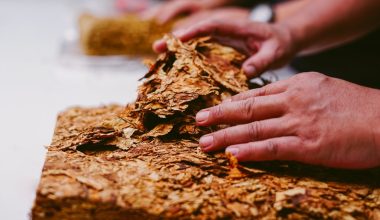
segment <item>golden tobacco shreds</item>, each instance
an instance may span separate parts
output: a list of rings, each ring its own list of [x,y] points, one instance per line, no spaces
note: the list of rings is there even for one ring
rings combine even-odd
[[[203,129],[195,126],[194,116],[200,109],[220,103],[225,98],[249,88],[246,79],[240,68],[245,56],[230,48],[214,43],[208,38],[202,38],[184,44],[171,37],[167,37],[168,51],[160,56],[144,77],[138,92],[138,99],[125,107],[115,106],[108,106],[96,108],[72,108],[59,115],[54,137],[48,151],[32,214],[32,219],[216,219],[380,219],[380,170],[350,171],[330,169],[285,162],[274,162],[241,164],[229,153],[206,154],[199,150],[198,137],[219,127]]]
[[[80,40],[83,51],[89,55],[148,55],[153,54],[152,45],[154,41],[162,37],[163,35],[171,30],[172,23],[160,25],[153,20],[142,20],[136,15],[130,14],[117,17],[98,17],[88,14],[84,14],[80,16],[79,23]]]

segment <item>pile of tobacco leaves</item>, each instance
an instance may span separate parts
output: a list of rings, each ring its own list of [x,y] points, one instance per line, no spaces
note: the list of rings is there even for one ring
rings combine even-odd
[[[127,105],[124,112],[119,115],[117,120],[112,122],[112,127],[123,134],[125,149],[148,138],[173,139],[195,139],[204,134],[219,128],[215,127],[202,128],[195,125],[195,114],[202,109],[219,104],[225,99],[237,93],[248,90],[249,84],[246,77],[242,71],[241,66],[246,56],[231,48],[214,42],[208,37],[198,39],[184,43],[173,37],[166,36],[168,51],[160,55],[156,62],[151,66],[149,71],[143,78],[143,83],[139,86],[137,99],[134,103]]]
[[[214,42],[209,38],[202,38],[184,43],[168,35],[167,40],[168,51],[160,56],[143,78],[138,90],[138,96],[135,102],[124,107],[116,106],[108,106],[93,109],[73,108],[60,115],[53,142],[49,149],[48,161],[45,165],[40,192],[46,193],[48,198],[56,198],[54,194],[60,195],[72,195],[73,188],[85,200],[102,197],[106,201],[120,201],[133,207],[164,218],[176,219],[180,218],[199,219],[380,219],[380,174],[379,169],[363,171],[345,171],[278,161],[247,164],[241,164],[231,155],[222,153],[206,154],[199,150],[198,137],[219,127],[200,128],[195,125],[195,115],[199,110],[218,104],[228,97],[251,88],[240,68],[246,57],[237,51]],[[58,173],[62,179],[74,181],[72,189],[65,186],[61,190],[62,181],[56,177]]]

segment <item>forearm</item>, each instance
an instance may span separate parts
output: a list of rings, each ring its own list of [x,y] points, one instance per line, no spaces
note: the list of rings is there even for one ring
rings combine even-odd
[[[293,1],[288,1],[279,3],[274,5],[273,8],[275,16],[275,22],[279,22],[283,21],[291,16],[301,10],[310,3],[311,0],[291,0]]]
[[[370,106],[368,112],[371,112],[368,121],[368,125],[371,129],[371,132],[373,140],[378,150],[378,155],[380,159],[380,100],[380,90],[378,89],[374,89],[370,88],[367,96],[370,97],[368,100]]]
[[[373,30],[379,26],[380,22],[380,1],[376,0],[367,0],[363,1],[353,0],[320,0],[316,1],[308,1],[308,4],[304,6],[299,10],[293,14],[283,18],[276,23],[283,25],[289,29],[298,52],[305,53],[311,53],[316,52],[342,44],[353,40]]]

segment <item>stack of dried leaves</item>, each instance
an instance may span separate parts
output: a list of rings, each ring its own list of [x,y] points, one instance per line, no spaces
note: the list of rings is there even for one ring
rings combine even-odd
[[[248,89],[247,79],[240,68],[245,56],[231,48],[212,42],[209,38],[205,38],[194,40],[185,44],[173,37],[167,36],[168,52],[160,55],[158,59],[151,67],[149,71],[144,77],[144,81],[138,90],[138,97],[135,103],[129,104],[119,118],[110,123],[112,127],[123,134],[124,144],[125,149],[136,143],[140,142],[144,139],[155,138],[159,137],[163,139],[174,138],[178,140],[185,138],[188,139],[197,139],[200,135],[210,132],[210,128],[200,128],[195,125],[195,114],[200,110],[220,103],[225,98]]]
[[[59,115],[53,142],[48,151],[32,214],[32,219],[71,219],[150,219],[349,219],[380,219],[380,170],[352,171],[337,170],[291,163],[270,162],[266,163],[240,164],[233,158],[228,159],[222,154],[211,155],[201,152],[196,141],[186,140],[175,140],[164,142],[158,140],[138,142],[135,147],[125,150],[118,148],[118,143],[111,143],[115,134],[113,130],[102,127],[103,120],[112,120],[115,114],[120,114],[125,108],[118,106],[107,106],[98,108],[72,108]]]
[[[82,14],[79,19],[79,28],[81,45],[84,52],[89,55],[149,55],[154,53],[151,46],[154,41],[162,37],[165,33],[170,31],[172,27],[172,23],[165,24],[161,25],[153,20],[141,20],[138,16],[131,14],[115,17],[98,17],[88,14]]]
[[[194,121],[194,115],[198,110],[221,102],[224,98],[248,88],[245,78],[239,68],[244,58],[241,54],[229,48],[218,45],[205,38],[183,44],[175,39],[168,37],[168,52],[162,55],[145,76],[136,101],[125,108],[118,106],[109,106],[98,108],[71,108],[59,116],[52,144],[49,149],[32,214],[33,219],[196,219],[376,219],[380,219],[380,169],[361,171],[344,171],[291,163],[274,162],[247,164],[238,164],[236,159],[230,155],[218,154],[205,154],[199,149],[197,137],[207,131],[196,128]]]

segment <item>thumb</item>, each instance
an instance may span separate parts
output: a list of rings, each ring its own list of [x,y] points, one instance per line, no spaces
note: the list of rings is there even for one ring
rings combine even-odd
[[[264,72],[269,69],[271,65],[274,61],[274,53],[269,50],[264,50],[262,47],[257,53],[253,55],[244,62],[242,67],[244,71],[248,78],[252,78],[256,77],[260,75]]]

